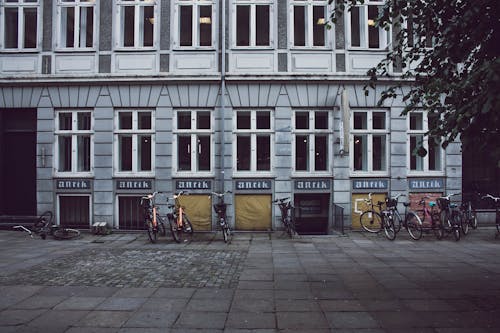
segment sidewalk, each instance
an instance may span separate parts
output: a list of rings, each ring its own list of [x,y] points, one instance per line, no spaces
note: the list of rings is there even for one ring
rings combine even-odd
[[[472,231],[458,243],[449,237],[439,242],[429,234],[415,243],[403,230],[393,243],[382,236],[350,231],[346,236],[305,236],[291,240],[279,233],[237,233],[229,246],[223,242],[221,234],[196,234],[194,241],[188,244],[176,244],[169,238],[161,238],[157,244],[149,244],[145,233],[98,236],[87,234],[75,241],[64,241],[33,239],[20,232],[0,231],[0,332],[263,332],[465,332],[498,332],[500,328],[500,239],[496,240],[494,228],[488,227]]]

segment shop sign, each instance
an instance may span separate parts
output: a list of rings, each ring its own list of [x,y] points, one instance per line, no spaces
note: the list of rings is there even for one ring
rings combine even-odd
[[[272,184],[270,180],[252,180],[248,181],[236,181],[235,184],[235,188],[238,190],[270,190]]]
[[[298,190],[329,190],[330,188],[330,180],[326,179],[327,180],[323,180],[319,179],[320,180],[296,180],[295,183],[295,189]]]
[[[125,189],[129,190],[138,189],[152,189],[152,181],[150,180],[118,180],[116,184],[117,184],[117,189],[121,190]]]
[[[430,189],[440,189],[444,188],[444,179],[436,178],[425,179],[419,178],[421,179],[410,179],[409,182],[409,187],[411,190]]]
[[[177,190],[193,190],[204,189],[206,190],[211,189],[212,185],[210,180],[178,180],[175,182],[175,186]]]
[[[353,189],[388,189],[388,180],[384,180],[364,179],[355,179],[357,180],[353,180]]]
[[[57,180],[57,189],[90,189],[90,180]]]

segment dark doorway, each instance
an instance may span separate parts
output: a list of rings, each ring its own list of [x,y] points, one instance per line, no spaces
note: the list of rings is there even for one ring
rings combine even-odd
[[[36,215],[36,109],[0,109],[0,215],[27,216],[32,215]]]
[[[328,224],[330,208],[329,206],[330,194],[318,193],[313,194],[295,194],[294,202],[295,204],[294,214],[295,214],[296,229],[299,234],[328,234]]]

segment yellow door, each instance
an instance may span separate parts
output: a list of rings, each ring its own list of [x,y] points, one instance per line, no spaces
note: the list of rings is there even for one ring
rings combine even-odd
[[[184,207],[186,215],[188,216],[190,220],[193,225],[194,231],[209,231],[212,229],[211,226],[212,217],[211,210],[211,200],[210,195],[206,194],[204,195],[185,195],[180,197],[180,204]]]
[[[251,231],[264,231],[271,230],[271,223],[272,219],[271,214],[271,195],[235,195],[235,226],[236,230]]]
[[[352,229],[361,229],[360,220],[360,215],[365,211],[371,209],[371,206],[367,205],[364,199],[368,198],[368,193],[357,193],[352,195],[351,209]],[[375,205],[378,201],[385,202],[386,193],[372,193],[372,200]],[[374,206],[375,210],[378,211],[378,207]]]

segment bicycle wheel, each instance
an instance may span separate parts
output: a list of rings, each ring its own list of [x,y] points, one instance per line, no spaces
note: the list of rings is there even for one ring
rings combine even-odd
[[[153,227],[153,222],[149,220],[147,220],[146,222],[147,234],[148,232],[148,237],[151,243],[156,243],[157,239],[157,229]]]
[[[172,237],[176,243],[180,243],[181,237],[181,230],[178,230],[177,222],[176,221],[173,217],[171,219],[169,216],[168,221],[169,219],[169,224],[172,236]]]
[[[285,228],[286,233],[287,233],[290,238],[293,238],[293,234],[292,223],[291,219],[288,215],[283,221]]]
[[[407,230],[410,236],[413,240],[419,240],[422,236],[422,223],[419,216],[416,214],[412,212],[408,212],[406,219],[406,222]]]
[[[34,233],[39,234],[42,239],[46,239],[46,234],[51,232],[51,228],[53,216],[53,213],[50,211],[46,211],[42,213],[34,224],[33,229]]]
[[[159,236],[164,236],[166,235],[165,224],[163,218],[162,219],[158,213],[156,216],[156,217],[158,233]]]
[[[360,219],[360,223],[363,229],[368,232],[373,233],[378,233],[382,228],[382,218],[380,214],[374,211],[366,211],[361,214]]]
[[[401,230],[403,223],[402,218],[399,213],[395,210],[394,209],[392,216],[393,214],[394,224],[394,225],[396,233],[397,233]]]
[[[394,240],[396,237],[396,233],[393,220],[389,218],[384,218],[383,221],[384,231],[386,238],[390,240]]]
[[[74,239],[80,236],[80,231],[75,229],[67,228],[60,228],[56,230],[53,233],[54,238],[60,240],[67,240]]]
[[[230,230],[225,221],[222,217],[219,222],[222,230],[222,231],[224,242],[227,243],[229,242],[230,234]]]
[[[455,239],[455,241],[459,241],[461,237],[461,219],[459,215],[460,214],[454,214],[454,216],[452,218],[453,222],[452,227],[452,232]]]
[[[191,241],[193,236],[194,230],[194,229],[191,222],[187,216],[187,215],[183,213],[183,227],[184,241]]]
[[[460,212],[458,217],[460,221],[460,225],[463,235],[467,235],[469,231],[469,222],[466,216],[466,215],[461,212]]]
[[[444,229],[440,219],[440,217],[438,213],[434,213],[436,214],[431,215],[432,223],[432,227],[435,237],[439,240],[441,240],[444,236]]]
[[[472,211],[471,216],[469,222],[472,228],[472,229],[476,230],[478,226],[477,217],[474,211],[473,213]]]

